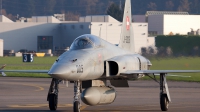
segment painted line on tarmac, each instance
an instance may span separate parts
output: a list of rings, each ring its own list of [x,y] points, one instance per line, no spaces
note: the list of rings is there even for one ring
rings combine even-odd
[[[84,110],[87,106],[81,106],[80,110]]]
[[[29,86],[34,87],[39,89],[35,90],[33,91],[41,91],[45,89],[41,86],[30,84],[26,84],[16,83],[10,82],[6,82],[6,84],[10,84],[17,85]]]
[[[15,108],[31,108],[35,107],[36,108],[45,107],[49,107],[49,105],[47,104],[27,104],[25,105],[9,105],[6,107]],[[71,107],[74,105],[70,104],[59,104],[58,107]]]
[[[27,104],[25,105],[9,105],[6,107],[15,108],[36,108],[45,107],[49,107],[49,105],[47,104]],[[71,104],[58,104],[58,107],[61,107],[59,108],[64,107],[73,107],[73,105]],[[88,106],[81,106],[81,108],[79,109],[83,110]]]
[[[35,85],[29,84],[21,84],[21,85],[34,87],[38,88],[38,89],[34,91],[43,91],[45,89],[43,87]]]

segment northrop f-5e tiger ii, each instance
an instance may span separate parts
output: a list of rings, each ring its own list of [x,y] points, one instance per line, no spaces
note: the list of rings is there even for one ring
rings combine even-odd
[[[122,27],[120,41],[118,46],[112,44],[96,36],[89,34],[85,34],[78,37],[74,40],[70,47],[69,51],[65,52],[61,55],[58,58],[52,66],[50,70],[0,70],[4,74],[4,72],[15,72],[38,73],[46,73],[52,77],[52,79],[48,93],[47,99],[49,103],[50,110],[56,110],[58,102],[58,85],[62,80],[74,82],[74,91],[73,112],[80,112],[81,101],[90,106],[112,104],[115,100],[116,96],[116,92],[114,87],[128,87],[128,80],[137,79],[144,76],[148,76],[155,79],[154,74],[160,74],[160,79],[159,83],[160,87],[160,106],[162,111],[167,111],[169,103],[171,100],[166,79],[167,73],[179,73],[200,72],[200,70],[150,70],[151,62],[146,58],[138,54],[134,53],[134,47],[135,43],[134,41],[132,24],[131,9],[131,0],[125,0],[125,6]],[[112,87],[107,86],[107,81],[109,80]]]

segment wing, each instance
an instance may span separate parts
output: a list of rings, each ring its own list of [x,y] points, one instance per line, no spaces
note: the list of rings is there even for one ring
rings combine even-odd
[[[200,73],[200,70],[129,70],[125,72],[120,73],[125,75],[132,74],[153,74],[168,73]]]
[[[6,76],[7,75],[3,72],[12,72],[25,73],[48,73],[49,70],[0,70],[0,74],[2,74],[2,76]]]
[[[49,70],[0,70],[0,72],[14,72],[27,73],[48,73]]]
[[[4,67],[5,69],[6,64],[4,65],[0,68],[0,74],[2,74],[2,76],[6,76],[7,75],[3,72],[12,72],[25,73],[48,73],[49,70],[3,70]]]

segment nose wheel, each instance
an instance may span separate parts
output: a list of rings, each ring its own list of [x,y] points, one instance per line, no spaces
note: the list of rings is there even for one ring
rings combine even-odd
[[[57,108],[58,99],[58,95],[54,94],[50,94],[49,97],[49,106],[50,110],[56,110]]]
[[[73,108],[74,112],[80,112],[80,102],[79,101],[75,101],[73,105]]]
[[[81,86],[80,81],[75,81],[74,84],[74,99],[73,108],[73,112],[80,112],[80,106],[81,108],[80,99],[80,94]]]
[[[58,88],[59,80],[58,80],[54,78],[53,78],[51,82],[48,94],[47,99],[47,100],[49,103],[49,109],[52,110],[56,110],[57,109],[58,99],[58,91],[59,93]]]

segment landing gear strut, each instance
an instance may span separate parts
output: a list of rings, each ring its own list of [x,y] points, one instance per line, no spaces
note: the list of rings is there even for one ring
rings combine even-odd
[[[81,86],[81,82],[79,81],[75,81],[74,84],[74,97],[73,110],[75,112],[80,112],[80,106],[81,106],[80,102],[80,98]]]
[[[169,102],[171,102],[171,100],[168,87],[166,80],[166,76],[165,75],[167,74],[161,73],[160,76],[160,106],[162,111],[167,111],[168,110]]]
[[[58,99],[58,94],[59,90],[58,92],[59,86],[58,88],[59,81],[60,80],[58,80],[54,78],[53,78],[50,85],[49,92],[48,91],[47,101],[49,101],[49,109],[52,110],[56,110],[57,109]]]

